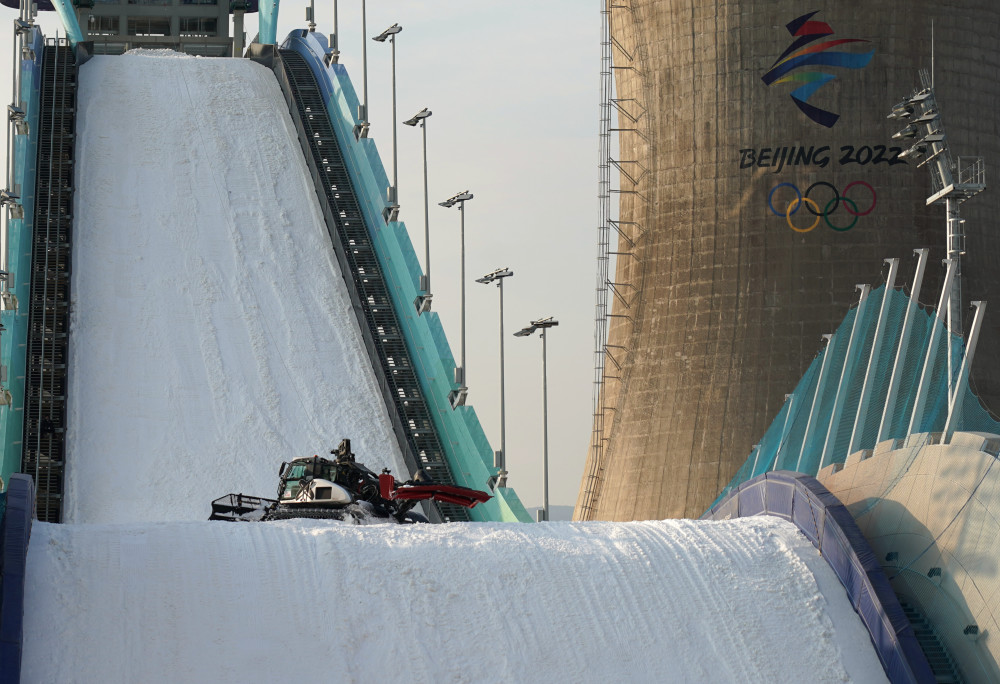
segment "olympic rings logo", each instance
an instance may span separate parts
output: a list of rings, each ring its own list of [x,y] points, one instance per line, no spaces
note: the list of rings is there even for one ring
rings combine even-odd
[[[778,183],[769,193],[767,203],[771,212],[777,216],[786,218],[786,222],[793,231],[800,233],[810,232],[818,226],[821,219],[832,229],[839,232],[846,232],[853,228],[860,217],[869,215],[877,204],[877,195],[873,187],[866,182],[860,180],[849,183],[841,194],[833,184],[822,181],[815,182],[802,193],[797,186],[788,182]],[[872,195],[867,209],[861,211],[856,201],[846,196],[855,186],[865,189]],[[782,187],[790,188],[795,194],[795,198],[790,199],[784,211],[777,210],[773,203],[775,193]],[[792,218],[803,206],[816,219],[807,227],[798,227]],[[854,217],[844,225],[835,225],[830,216],[835,214],[842,205],[848,216]],[[817,201],[810,196],[817,188],[828,188],[832,195],[829,199],[822,197]]]

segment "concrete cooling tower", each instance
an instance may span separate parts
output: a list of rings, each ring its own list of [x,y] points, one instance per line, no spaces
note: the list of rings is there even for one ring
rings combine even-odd
[[[858,298],[856,283],[880,283],[886,257],[901,258],[898,284],[911,282],[916,261],[911,250],[928,246],[932,252],[922,294],[925,305],[936,301],[945,270],[938,265],[946,254],[945,207],[924,204],[934,190],[922,159],[904,154],[913,141],[891,139],[906,123],[886,119],[893,106],[921,88],[920,69],[932,77],[957,174],[975,168],[970,158],[982,156],[988,165],[1000,160],[998,127],[1000,6],[994,0],[835,2],[806,3],[789,0],[609,0],[604,10],[608,29],[604,71],[613,75],[613,89],[606,88],[605,111],[614,135],[606,163],[616,179],[603,192],[616,203],[606,218],[611,254],[603,370],[599,371],[594,433],[575,514],[578,519],[626,520],[701,515],[742,464],[823,344]],[[965,234],[962,301],[995,298],[1000,236],[989,219],[1000,214],[1000,193],[988,190],[962,205]],[[988,316],[972,375],[972,385],[988,405],[1000,396],[1000,315]]]

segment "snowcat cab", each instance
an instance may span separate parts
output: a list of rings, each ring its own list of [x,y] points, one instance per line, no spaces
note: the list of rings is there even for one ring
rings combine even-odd
[[[351,519],[389,518],[401,522],[428,522],[424,516],[411,511],[420,500],[433,499],[470,508],[492,497],[484,492],[450,485],[438,485],[421,478],[398,485],[386,468],[380,476],[356,461],[349,439],[344,439],[331,453],[333,460],[316,456],[299,458],[280,464],[277,500],[238,494],[230,494],[213,501],[210,520],[245,521],[263,521],[305,517],[342,520]]]
[[[353,498],[348,490],[337,483],[337,465],[326,459],[315,456],[311,458],[294,459],[291,463],[283,463],[279,473],[280,480],[278,492],[278,501],[291,506],[304,504],[315,505],[345,506],[353,502]]]

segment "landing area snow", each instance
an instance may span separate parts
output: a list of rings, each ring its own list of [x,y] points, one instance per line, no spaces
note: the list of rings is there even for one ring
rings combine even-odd
[[[34,525],[28,556],[23,682],[232,682],[255,681],[340,682],[885,682],[867,634],[826,562],[793,526],[773,517],[721,522],[561,523],[526,525],[492,523],[403,526],[359,526],[327,521],[256,523],[203,522],[135,525]]]
[[[138,50],[120,57],[96,56],[81,67],[78,111],[76,193],[74,236],[65,521],[95,523],[207,519],[211,500],[233,491],[274,497],[280,462],[330,451],[344,437],[351,437],[358,459],[376,471],[388,466],[401,476],[401,460],[285,103],[273,73],[248,59],[201,59],[161,50]]]

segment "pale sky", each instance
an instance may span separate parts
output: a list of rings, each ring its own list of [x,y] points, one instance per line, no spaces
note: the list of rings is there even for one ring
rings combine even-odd
[[[404,121],[425,106],[434,111],[427,128],[431,250],[434,308],[440,315],[456,358],[460,355],[459,213],[436,204],[468,188],[476,197],[466,205],[467,380],[470,400],[494,449],[499,449],[499,309],[497,288],[476,283],[475,279],[501,266],[516,272],[504,285],[508,481],[528,508],[542,505],[542,354],[540,337],[516,338],[511,334],[538,318],[554,315],[561,324],[548,337],[550,505],[575,504],[591,431],[596,255],[600,9],[600,0],[505,0],[370,0],[367,4],[368,84],[371,131],[391,180],[392,170],[391,47],[369,39],[396,22],[404,26],[397,43],[397,118]],[[406,223],[415,249],[423,265],[424,244],[421,130],[398,125],[400,219]],[[362,97],[362,29],[360,0],[339,0],[340,57]],[[0,90],[11,100],[11,25],[18,11],[0,6],[4,48],[0,48]],[[294,29],[305,28],[305,1],[281,1],[278,42]],[[333,2],[316,3],[317,33],[333,31]],[[56,13],[42,13],[38,20],[49,38],[62,29]],[[248,41],[257,33],[256,15],[246,15]],[[4,126],[0,142],[6,149]],[[276,461],[294,456],[278,454]]]

